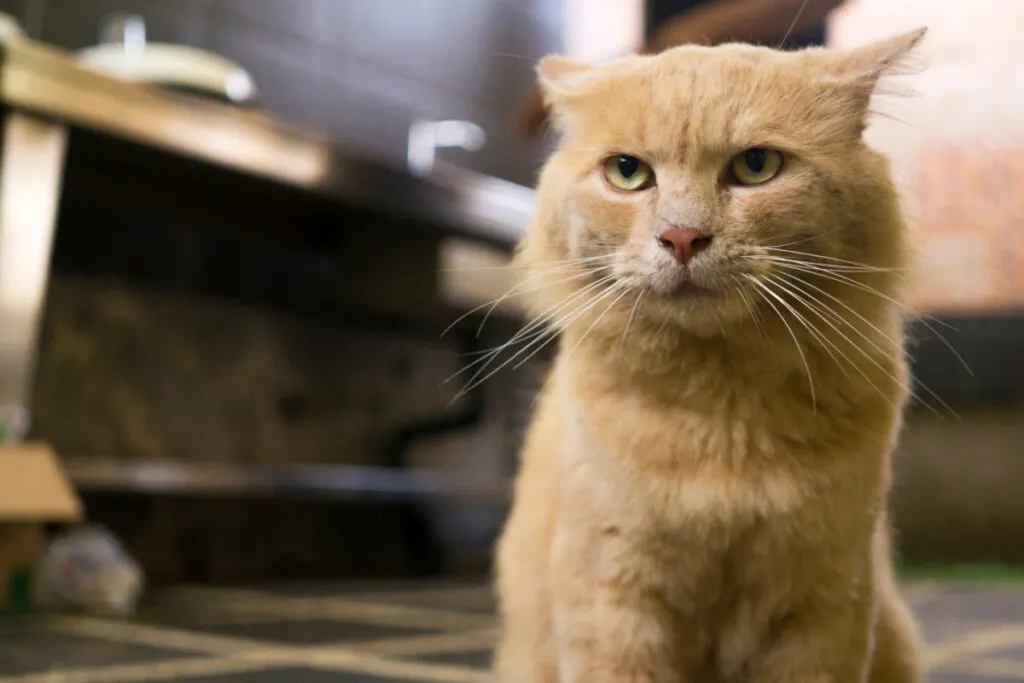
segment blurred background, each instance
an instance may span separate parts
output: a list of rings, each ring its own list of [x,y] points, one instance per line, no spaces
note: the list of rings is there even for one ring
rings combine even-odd
[[[135,562],[148,592],[186,584],[243,587],[390,581],[472,586],[484,612],[492,546],[506,512],[518,447],[544,362],[542,355],[465,393],[467,364],[523,325],[515,306],[500,304],[482,327],[483,309],[442,335],[455,319],[503,294],[511,283],[505,264],[532,211],[534,177],[553,143],[534,98],[535,60],[554,51],[593,61],[678,43],[747,40],[769,44],[849,46],[926,23],[928,71],[905,79],[917,96],[880,101],[870,141],[890,154],[918,238],[923,268],[915,289],[912,358],[923,402],[913,405],[899,451],[893,506],[902,571],[947,578],[962,567],[985,567],[986,576],[1013,576],[1024,557],[1024,237],[1020,46],[1024,7],[1018,0],[855,0],[840,2],[631,0],[0,0],[0,107],[5,120],[0,172],[0,419],[7,444],[0,452],[0,579],[13,606],[24,549],[41,553],[95,548],[116,546]],[[100,537],[73,534],[84,519]],[[29,590],[19,609],[35,609]]]

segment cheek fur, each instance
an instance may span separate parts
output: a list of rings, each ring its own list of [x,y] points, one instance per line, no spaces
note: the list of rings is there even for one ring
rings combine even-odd
[[[727,231],[740,241],[765,246],[780,246],[794,241],[816,239],[827,234],[831,229],[834,215],[824,179],[819,173],[807,167],[796,169],[788,174],[759,187],[733,189],[729,204]]]
[[[596,175],[580,182],[570,201],[572,218],[568,223],[570,232],[570,242],[575,256],[589,256],[604,253],[610,248],[619,248],[636,239],[636,235],[650,220],[651,190],[635,193],[621,193],[606,187],[602,179]]]

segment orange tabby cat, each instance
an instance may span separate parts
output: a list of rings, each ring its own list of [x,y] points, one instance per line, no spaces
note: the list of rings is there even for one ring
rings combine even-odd
[[[752,46],[686,47],[590,67],[552,56],[542,61],[538,73],[564,140],[541,174],[535,218],[517,256],[536,283],[533,305],[561,331],[560,351],[527,437],[512,511],[497,554],[504,631],[496,665],[501,683],[654,683],[720,681],[779,683],[910,683],[920,677],[917,631],[893,579],[885,510],[892,452],[909,386],[902,346],[901,275],[908,265],[909,241],[885,158],[861,141],[878,79],[892,72],[925,34],[922,30],[850,51],[818,49],[787,53]]]

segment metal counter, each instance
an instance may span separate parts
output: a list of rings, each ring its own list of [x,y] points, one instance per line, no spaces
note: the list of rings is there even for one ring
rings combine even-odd
[[[2,45],[0,93],[5,121],[0,173],[0,429],[0,438],[18,440],[27,430],[27,408],[40,320],[45,296],[69,133],[79,129],[192,160],[248,178],[261,179],[345,206],[357,206],[451,234],[509,249],[519,238],[533,210],[534,191],[505,181],[437,163],[425,177],[362,158],[325,136],[289,125],[260,112],[242,109],[149,86],[119,81],[80,66],[71,54],[21,38],[11,38]],[[398,483],[388,475],[351,472],[288,474],[260,472],[224,474],[202,467],[190,474],[183,469],[159,466],[157,479],[203,490],[202,482],[235,482],[225,487],[270,490],[293,487],[285,482],[338,482],[339,489],[368,488],[410,487],[421,492],[441,491],[442,484],[420,479]],[[78,461],[72,472],[82,482],[147,488],[154,465],[119,467]]]
[[[460,235],[511,246],[518,240],[533,210],[534,190],[499,179],[439,163],[426,178],[358,156],[325,136],[284,123],[258,111],[242,109],[149,86],[120,81],[79,66],[68,53],[25,40],[16,40],[3,45],[3,64],[0,73],[0,99],[8,107],[48,119],[55,125],[85,128],[317,194],[342,202],[404,213]]]

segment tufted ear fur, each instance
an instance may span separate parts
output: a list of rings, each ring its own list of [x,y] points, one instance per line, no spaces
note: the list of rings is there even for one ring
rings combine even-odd
[[[923,27],[910,32],[900,34],[856,48],[840,51],[836,64],[837,75],[847,78],[851,81],[865,81],[872,84],[882,75],[894,75],[906,71],[908,58],[925,37],[928,29]]]
[[[913,31],[897,35],[859,47],[840,51],[829,51],[829,64],[827,70],[829,80],[837,84],[851,97],[850,103],[855,109],[854,114],[863,122],[867,115],[871,97],[879,91],[879,80],[886,76],[904,75],[918,71],[918,66],[913,58],[915,50],[925,37],[928,29],[920,28]]]
[[[546,105],[552,111],[555,127],[564,130],[568,124],[568,104],[575,94],[582,92],[594,80],[596,68],[588,64],[558,55],[550,55],[541,59],[537,68],[538,78]]]
[[[552,93],[560,93],[572,90],[574,85],[578,85],[581,81],[585,81],[592,67],[587,64],[565,57],[557,55],[550,55],[541,59],[537,68],[540,83],[545,90]]]

